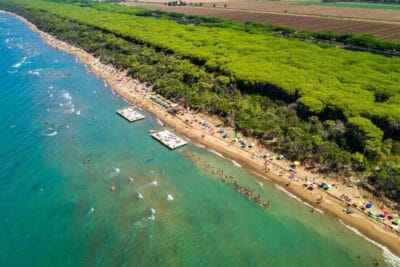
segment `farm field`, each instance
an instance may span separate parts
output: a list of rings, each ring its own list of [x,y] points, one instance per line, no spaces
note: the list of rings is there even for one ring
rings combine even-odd
[[[242,0],[233,0],[221,1],[219,0],[211,1],[189,0],[188,3],[202,2],[204,7],[213,7],[213,3],[218,7],[224,8],[223,7],[225,3],[227,5],[227,9],[275,13],[295,14],[302,15],[309,15],[321,17],[338,18],[349,18],[367,20],[377,21],[400,22],[400,6],[384,5],[375,5],[378,7],[387,6],[395,9],[372,8],[373,4],[341,3],[329,4],[331,3],[311,2],[284,2],[264,1]],[[135,3],[140,2],[145,3],[154,3],[164,4],[164,1],[158,0],[142,0],[144,1],[127,0],[126,3]]]
[[[259,11],[253,6],[254,10],[250,10],[250,5],[248,10],[239,10],[244,2],[227,2],[228,8],[223,8],[224,3],[216,3],[217,8],[213,8],[211,3],[203,3],[203,7],[181,6],[177,7],[167,6],[163,4],[136,2],[128,2],[129,5],[151,9],[158,9],[171,12],[179,12],[191,15],[199,15],[223,18],[224,19],[231,19],[240,22],[253,21],[293,27],[297,30],[325,31],[327,30],[342,33],[352,32],[358,34],[370,34],[379,39],[393,41],[400,41],[400,11],[389,11],[398,14],[397,16],[391,16],[392,20],[399,20],[392,23],[368,20],[370,21],[324,17],[300,14],[280,13],[265,11],[260,11],[271,3],[259,3]],[[303,6],[299,6],[301,9],[310,8],[311,10],[326,7]],[[367,10],[367,13],[378,11],[386,11],[388,10]],[[284,2],[284,6],[296,6]],[[233,5],[238,9],[229,9]],[[272,7],[276,8],[277,4],[273,3]],[[376,18],[380,15],[376,13]]]
[[[341,7],[356,8],[373,9],[394,10],[400,10],[400,5],[380,4],[373,3],[369,3],[343,2],[327,3],[315,2],[311,2],[309,3],[301,3],[304,5],[328,6],[331,7]]]

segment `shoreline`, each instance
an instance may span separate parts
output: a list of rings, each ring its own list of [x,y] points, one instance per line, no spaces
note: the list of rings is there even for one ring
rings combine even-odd
[[[343,212],[343,208],[347,207],[345,202],[329,193],[325,193],[319,190],[315,191],[310,191],[306,190],[302,187],[302,183],[291,183],[289,187],[286,185],[289,179],[282,175],[289,162],[285,161],[271,162],[271,164],[275,170],[267,173],[263,170],[264,159],[253,158],[255,148],[251,150],[245,150],[235,145],[231,145],[225,140],[215,135],[207,133],[200,126],[196,127],[186,123],[185,120],[194,116],[192,114],[188,114],[181,117],[175,116],[167,112],[167,110],[149,99],[151,89],[142,83],[127,76],[126,71],[120,72],[113,67],[102,63],[98,59],[81,49],[68,44],[40,30],[33,24],[24,18],[16,14],[0,10],[0,13],[5,13],[15,17],[24,23],[33,31],[39,33],[41,37],[47,45],[68,53],[79,59],[81,63],[86,64],[95,75],[103,79],[113,90],[130,103],[146,110],[178,133],[183,135],[190,139],[193,144],[200,144],[204,146],[204,149],[211,150],[221,154],[225,158],[229,160],[235,165],[240,165],[264,180],[282,188],[297,197],[306,205],[311,205],[344,224],[357,230],[365,237],[385,246],[391,252],[399,257],[400,255],[400,236],[384,230],[383,225],[357,210],[355,214],[351,216]],[[299,169],[298,173],[299,177],[313,176],[314,177],[319,176]],[[213,121],[212,117],[202,114],[194,114],[207,121]],[[317,204],[316,201],[321,194],[324,198],[321,204]],[[133,91],[134,87],[140,90]]]

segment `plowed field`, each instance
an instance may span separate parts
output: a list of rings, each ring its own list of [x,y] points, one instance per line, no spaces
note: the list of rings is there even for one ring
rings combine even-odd
[[[297,30],[301,30],[306,29],[314,31],[321,31],[328,30],[343,33],[350,32],[360,34],[370,34],[379,39],[394,41],[400,41],[400,11],[392,10],[384,10],[348,8],[340,8],[308,6],[302,6],[286,3],[259,3],[249,2],[247,7],[243,2],[234,2],[216,3],[216,8],[212,7],[212,3],[203,3],[203,7],[194,7],[190,6],[182,7],[172,7],[156,3],[129,2],[129,5],[138,6],[150,9],[159,9],[172,12],[179,12],[187,14],[192,14],[232,19],[239,22],[254,21],[293,27]],[[278,7],[288,11],[280,13]],[[297,14],[289,12],[294,12],[295,9],[299,12]],[[353,15],[353,18],[347,18],[348,15]],[[327,15],[328,11],[335,15]],[[226,3],[228,8],[222,7]],[[319,9],[322,11],[317,15]],[[305,14],[308,12],[312,15]],[[385,16],[385,20],[381,19]],[[358,13],[360,9],[362,12]],[[342,12],[340,16],[339,11]]]

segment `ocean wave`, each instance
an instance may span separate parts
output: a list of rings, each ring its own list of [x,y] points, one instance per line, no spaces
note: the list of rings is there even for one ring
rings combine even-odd
[[[275,184],[274,184],[277,189],[278,189],[290,197],[300,202],[300,203],[304,203],[303,202],[300,198],[288,191],[286,189],[279,185]]]
[[[73,114],[75,111],[73,104],[72,106],[73,107],[64,111],[64,114]]]
[[[194,143],[195,146],[201,148],[205,148],[205,146],[200,144]]]
[[[278,189],[290,197],[296,200],[301,203],[302,203],[306,206],[313,209],[318,212],[322,214],[324,214],[325,213],[321,210],[317,208],[316,208],[307,202],[305,201],[303,201],[298,197],[281,186],[276,184],[274,184],[277,189]]]
[[[366,240],[373,244],[381,249],[382,249],[385,262],[390,265],[393,266],[400,266],[400,257],[397,256],[391,252],[388,248],[381,244],[371,239],[364,235],[359,231],[353,227],[350,226],[346,224],[340,219],[339,218],[339,222],[344,226],[356,234],[362,237]]]
[[[46,134],[44,135],[49,136],[54,136],[58,134],[57,130],[56,132],[55,130],[54,132]]]
[[[164,123],[160,120],[158,118],[156,119],[159,125],[164,126]]]
[[[27,59],[27,57],[23,57],[23,58],[20,62],[16,63],[11,67],[15,68],[19,68],[22,64],[24,64]]]
[[[222,154],[212,149],[208,149],[208,151],[222,158],[224,158]]]
[[[40,76],[40,71],[43,69],[38,69],[34,70],[30,70],[29,69],[28,74],[33,75]]]
[[[321,210],[317,208],[313,208],[316,209],[314,210],[322,214],[323,214],[325,213]]]
[[[266,180],[271,180],[269,178],[260,174],[256,172],[251,170],[252,173]]]
[[[313,206],[307,202],[304,201],[303,203],[306,204],[304,205],[310,208],[314,209],[314,206]]]
[[[72,100],[72,98],[70,94],[68,93],[70,92],[64,92],[66,93],[62,93],[61,96],[62,97],[66,99],[67,100]]]
[[[230,161],[237,167],[241,168],[242,167],[239,163],[234,160],[231,159]]]

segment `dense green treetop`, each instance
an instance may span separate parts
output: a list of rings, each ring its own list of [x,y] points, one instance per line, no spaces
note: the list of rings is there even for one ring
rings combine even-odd
[[[215,28],[199,27],[192,25],[183,25],[168,19],[136,16],[132,14],[116,14],[107,10],[100,10],[88,7],[84,8],[74,5],[39,1],[13,0],[14,2],[21,3],[32,8],[39,8],[51,13],[70,18],[76,21],[114,32],[122,36],[159,47],[204,63],[210,69],[218,70],[230,77],[232,81],[245,81],[248,85],[265,84],[272,84],[288,94],[301,96],[299,101],[315,113],[321,112],[328,106],[342,111],[345,117],[357,116],[376,117],[395,125],[400,118],[400,58],[380,56],[369,53],[347,51],[337,48],[323,48],[304,42],[282,38],[272,35],[240,32],[227,28]],[[383,103],[376,97],[383,93],[386,97]]]

